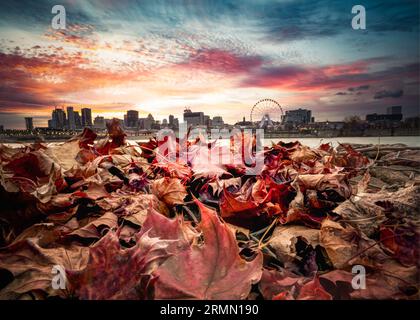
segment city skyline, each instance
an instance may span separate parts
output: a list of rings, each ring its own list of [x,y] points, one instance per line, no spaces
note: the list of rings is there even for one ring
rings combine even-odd
[[[92,114],[91,108],[80,108],[81,117],[79,111],[75,110],[73,106],[61,107],[57,107],[52,108],[51,116],[47,126],[34,126],[33,121],[33,117],[24,117],[25,129],[31,131],[35,129],[42,129],[77,130],[81,130],[85,127],[99,129],[106,129],[106,123],[113,119],[117,119],[121,121],[121,125],[126,129],[157,129],[167,127],[177,129],[180,123],[187,123],[188,125],[199,126],[207,125],[208,127],[219,128],[236,125],[245,126],[260,126],[264,122],[277,121],[276,124],[318,124],[331,122],[332,123],[343,123],[347,121],[354,121],[355,117],[362,121],[369,123],[383,122],[384,121],[390,123],[395,122],[408,121],[419,122],[419,116],[413,117],[404,117],[403,106],[389,106],[381,112],[367,114],[363,116],[359,115],[353,115],[337,121],[327,119],[319,121],[315,121],[315,117],[311,109],[287,109],[278,119],[274,120],[263,116],[261,120],[251,121],[247,120],[244,115],[241,120],[231,123],[225,122],[222,116],[211,116],[207,115],[202,111],[194,111],[189,108],[185,108],[180,122],[178,118],[171,114],[162,119],[155,119],[151,112],[145,117],[140,117],[138,110],[126,110],[122,118],[111,117],[107,118],[100,114]],[[7,128],[0,124],[2,130]],[[16,130],[20,130],[20,128],[12,128]]]
[[[136,110],[125,110],[120,112],[118,116],[114,114],[107,117],[108,113],[99,113],[92,109],[81,106],[78,108],[81,110],[76,110],[76,107],[72,106],[55,106],[51,107],[50,114],[46,116],[44,120],[32,123],[33,127],[49,127],[49,121],[52,120],[51,112],[55,109],[59,109],[64,111],[69,120],[68,110],[71,109],[80,119],[81,124],[79,128],[84,126],[80,113],[84,109],[90,109],[91,117],[90,126],[92,126],[96,117],[103,118],[109,120],[115,117],[123,122],[128,111],[136,111],[139,118],[144,118],[152,114],[154,118],[153,112],[140,111]],[[396,107],[394,106],[390,105],[379,108],[373,112],[360,113],[356,114],[349,114],[340,118],[323,118],[318,115],[317,120],[326,121],[341,121],[350,116],[358,116],[363,119],[370,114],[386,114],[385,110],[389,108]],[[0,122],[4,129],[15,129],[20,130],[26,128],[26,118],[35,119],[32,117],[23,116],[20,120],[21,123],[15,127],[11,127]],[[190,109],[194,112],[203,112],[199,110],[194,111],[194,109],[186,107],[180,115],[178,116],[170,114],[155,119],[161,122],[165,120],[169,120],[171,116],[181,120],[186,109]],[[250,114],[245,114],[247,115],[242,114],[235,120],[232,122],[226,122],[224,123],[234,124],[243,120],[244,117],[249,122]],[[285,109],[283,115],[286,116],[288,111],[295,111],[304,108],[303,106],[296,108]],[[410,118],[411,116],[404,113],[405,108],[402,108],[402,119]],[[210,110],[209,118],[224,118],[223,115],[212,115]],[[68,122],[69,128],[67,129],[73,129]],[[414,117],[418,117],[420,115],[415,114]]]
[[[178,6],[171,3],[108,1],[99,6],[93,1],[62,1],[67,13],[67,26],[65,30],[53,30],[51,25],[53,1],[10,1],[1,5],[0,16],[0,75],[3,80],[0,86],[0,124],[6,128],[25,128],[24,117],[33,117],[33,126],[46,126],[53,106],[71,106],[75,109],[90,108],[94,115],[122,118],[126,110],[137,110],[142,118],[151,112],[159,121],[171,114],[181,119],[185,106],[212,116],[222,116],[226,122],[233,123],[249,116],[249,111],[254,103],[263,98],[273,98],[286,109],[307,108],[313,110],[319,120],[339,120],[354,114],[382,113],[387,106],[402,105],[406,116],[419,115],[419,25],[419,4],[415,1],[371,1],[365,4],[367,17],[366,30],[353,30],[351,26],[353,2],[251,1],[244,3],[225,1],[186,3]]]

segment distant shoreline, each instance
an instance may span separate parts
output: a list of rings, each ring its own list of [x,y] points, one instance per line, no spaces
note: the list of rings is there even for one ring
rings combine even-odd
[[[341,136],[319,137],[300,135],[302,136],[292,136],[288,137],[276,136],[265,136],[264,138],[266,146],[270,146],[272,142],[276,143],[280,140],[284,142],[290,142],[298,140],[302,143],[311,147],[315,147],[323,143],[330,143],[334,146],[336,146],[340,143],[344,143],[354,145],[362,144],[365,145],[377,145],[378,141],[382,145],[405,145],[408,147],[420,147],[420,135],[414,136],[373,136],[369,137],[363,136],[349,136],[345,137]],[[36,142],[34,139],[18,140],[8,139],[10,140],[0,139],[0,143],[16,147],[23,144]],[[126,140],[140,142],[147,142],[152,135],[148,136],[128,136]],[[48,143],[61,143],[67,141],[67,138],[60,137],[60,139],[47,139],[41,142]],[[98,137],[99,140],[104,137]]]
[[[341,138],[370,137],[374,138],[381,137],[411,137],[416,136],[420,137],[420,130],[397,130],[393,131],[389,130],[382,130],[378,129],[376,130],[369,130],[348,132],[339,132],[336,130],[324,130],[316,134],[312,133],[305,133],[293,131],[273,132],[264,132],[264,138],[268,139],[295,138],[293,139],[314,138],[324,139],[327,138]],[[31,142],[39,141],[52,142],[57,142],[66,141],[77,134],[64,134],[60,135],[25,135],[17,136],[13,135],[9,136],[4,134],[0,134],[0,143],[8,143]],[[141,134],[127,132],[127,139],[132,140],[147,140],[155,136],[157,132]],[[104,138],[107,135],[103,134],[98,134],[98,139]],[[175,134],[179,134],[176,130]]]

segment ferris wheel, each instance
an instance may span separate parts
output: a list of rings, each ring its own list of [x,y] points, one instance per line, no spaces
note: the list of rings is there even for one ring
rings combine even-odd
[[[251,122],[259,122],[261,127],[264,122],[267,125],[273,125],[278,124],[281,122],[283,114],[283,110],[279,103],[272,99],[262,99],[257,102],[252,108],[250,118]]]

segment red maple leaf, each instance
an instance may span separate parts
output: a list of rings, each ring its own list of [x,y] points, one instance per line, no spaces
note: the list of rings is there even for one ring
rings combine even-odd
[[[196,200],[201,212],[201,221],[199,225],[203,235],[204,243],[200,245],[194,244],[179,254],[173,256],[167,260],[154,273],[158,278],[155,284],[155,298],[160,299],[243,299],[247,297],[253,284],[259,281],[262,273],[262,254],[258,253],[254,260],[249,262],[239,257],[239,249],[232,231],[218,217],[215,211],[209,209]]]

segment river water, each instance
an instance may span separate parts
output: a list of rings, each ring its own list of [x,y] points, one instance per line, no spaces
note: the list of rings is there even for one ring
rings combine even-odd
[[[292,142],[298,140],[304,145],[311,147],[316,147],[323,143],[331,143],[335,148],[340,143],[363,144],[398,144],[398,143],[405,144],[412,147],[420,147],[420,136],[392,136],[388,137],[344,137],[322,138],[280,138],[264,139],[265,146],[270,146],[273,141],[275,143],[281,140],[281,141],[285,142]],[[5,145],[16,147],[23,146],[19,143],[5,143]],[[135,141],[146,141],[148,140],[131,139],[128,136],[128,140]],[[58,143],[56,142],[50,142],[53,143]]]
[[[310,147],[314,147],[318,146],[322,143],[332,143],[333,147],[335,147],[340,143],[363,144],[394,144],[401,143],[409,146],[416,147],[420,147],[420,136],[390,136],[388,137],[344,137],[322,138],[286,138],[264,139],[265,145],[271,145],[271,141],[276,142],[280,140],[284,142],[290,142],[298,140],[303,144]]]
[[[337,147],[339,143],[362,144],[375,144],[373,145],[382,144],[404,144],[408,146],[415,147],[420,147],[420,136],[391,136],[387,137],[343,137],[321,138],[310,138],[306,137],[300,138],[276,138],[264,139],[264,146],[271,146],[272,142],[277,143],[278,141],[289,142],[300,141],[304,145],[311,147],[311,148],[316,147],[323,143],[331,143],[333,147]],[[147,140],[140,140],[132,139],[135,141],[149,141]],[[127,140],[131,140],[129,136]]]

